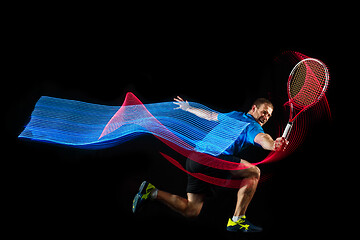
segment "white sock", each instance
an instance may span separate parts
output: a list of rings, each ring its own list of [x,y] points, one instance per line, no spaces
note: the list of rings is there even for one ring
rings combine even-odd
[[[150,198],[151,200],[155,200],[157,198],[158,190],[156,187],[153,191],[152,189],[152,192],[150,194]]]
[[[240,215],[242,216],[233,216],[232,219],[233,222],[237,222],[239,220],[243,217],[245,217],[245,215]]]

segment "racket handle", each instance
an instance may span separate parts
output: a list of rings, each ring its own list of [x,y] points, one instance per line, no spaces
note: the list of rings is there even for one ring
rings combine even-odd
[[[283,133],[282,137],[286,139],[287,140],[290,134],[293,123],[292,122],[288,122],[290,123],[287,123],[286,127]]]

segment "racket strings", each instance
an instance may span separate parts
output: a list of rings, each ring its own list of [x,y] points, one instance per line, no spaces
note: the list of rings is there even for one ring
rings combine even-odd
[[[293,73],[291,81],[289,90],[290,96],[292,100],[296,107],[301,108],[309,106],[317,102],[323,95],[325,91],[327,78],[326,73],[324,66],[320,63],[316,61],[312,60],[308,60],[300,63]]]

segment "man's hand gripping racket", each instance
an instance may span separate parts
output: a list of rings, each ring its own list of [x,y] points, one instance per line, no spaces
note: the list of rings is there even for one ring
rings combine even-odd
[[[289,100],[286,104],[290,105],[290,115],[289,120],[282,135],[283,138],[287,140],[288,139],[294,122],[300,113],[304,111],[317,103],[324,95],[327,89],[329,81],[329,75],[328,70],[324,63],[317,59],[311,58],[306,58],[297,63],[291,72],[289,76],[287,85],[287,89]],[[299,112],[295,115],[295,110]]]

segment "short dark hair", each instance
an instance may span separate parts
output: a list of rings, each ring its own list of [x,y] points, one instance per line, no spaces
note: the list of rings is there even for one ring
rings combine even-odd
[[[260,105],[264,104],[268,104],[269,105],[274,109],[274,107],[270,100],[269,100],[265,98],[259,98],[255,100],[251,106],[256,105],[257,109],[258,107],[259,109]]]

